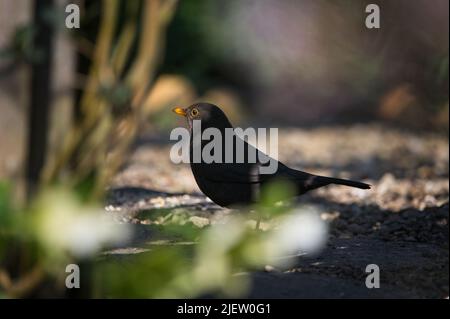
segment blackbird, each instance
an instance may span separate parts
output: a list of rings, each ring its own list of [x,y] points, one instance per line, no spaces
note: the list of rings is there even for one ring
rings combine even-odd
[[[197,103],[185,108],[178,107],[172,110],[177,114],[186,117],[190,131],[190,165],[195,179],[201,191],[215,203],[224,207],[232,207],[240,205],[245,205],[257,202],[259,198],[260,188],[266,184],[278,179],[290,181],[295,187],[296,197],[311,190],[331,184],[336,184],[365,189],[370,189],[370,185],[361,182],[343,179],[315,175],[290,168],[278,161],[275,172],[268,174],[264,174],[257,168],[268,163],[250,162],[248,153],[250,149],[261,154],[259,150],[241,140],[239,142],[244,144],[244,163],[235,161],[231,162],[225,162],[225,143],[226,129],[232,129],[233,127],[224,113],[218,106],[208,103]],[[200,134],[209,128],[216,128],[221,132],[222,158],[220,162],[205,161],[202,156],[198,162],[193,161],[194,127],[194,120],[200,120],[201,127]],[[233,132],[232,147],[235,155],[237,148],[236,143],[240,138]],[[201,139],[202,150],[210,140]],[[277,161],[263,153],[262,153],[267,158],[271,161]]]

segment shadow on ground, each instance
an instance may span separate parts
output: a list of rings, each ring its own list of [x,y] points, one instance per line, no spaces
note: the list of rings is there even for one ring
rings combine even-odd
[[[271,271],[255,271],[250,274],[253,283],[247,297],[252,298],[441,298],[448,295],[449,268],[448,263],[448,203],[437,207],[428,207],[422,211],[412,208],[396,211],[381,208],[374,204],[345,204],[315,195],[308,195],[300,198],[298,202],[321,206],[330,227],[329,241],[325,249],[316,256],[301,256],[288,269],[275,269],[270,266]],[[181,209],[189,214],[212,220],[219,219],[232,211],[218,207],[200,194],[165,193],[138,187],[118,187],[110,190],[109,205],[122,207],[121,211],[114,211],[115,216],[133,224],[134,230],[134,238],[127,246],[115,248],[111,254],[127,255],[145,251],[156,241],[165,245],[176,245],[180,239],[164,232],[159,226],[142,224],[142,220],[155,214],[162,214]],[[379,289],[368,289],[365,284],[366,268],[368,264],[377,264],[380,269],[381,285]]]

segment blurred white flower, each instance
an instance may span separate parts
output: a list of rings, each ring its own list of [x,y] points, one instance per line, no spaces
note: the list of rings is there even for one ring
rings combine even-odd
[[[245,234],[247,228],[244,221],[239,217],[231,217],[233,218],[228,218],[227,222],[222,224],[216,224],[208,230],[205,235],[204,241],[202,241],[203,246],[200,248],[204,253],[209,254],[220,254],[230,249],[235,245],[241,241]]]
[[[293,213],[285,217],[281,222],[279,226],[268,239],[267,247],[269,256],[278,257],[285,257],[291,255],[296,255],[300,253],[316,253],[325,245],[327,238],[327,227],[325,222],[320,217],[319,211],[315,207],[309,206],[304,206],[293,211]]]
[[[198,253],[194,270],[194,277],[201,287],[211,287],[225,285],[231,272],[230,258],[229,253],[231,249],[245,239],[245,234],[246,228],[245,224],[241,218],[235,217],[230,217],[226,223],[222,224],[216,224],[206,230],[203,239],[199,242]]]
[[[78,201],[76,197],[68,191],[58,189],[48,191],[40,197],[37,207],[35,228],[39,239],[43,245],[47,248],[48,252],[54,254],[68,252],[77,257],[86,257],[92,255],[100,250],[104,245],[108,244],[117,243],[126,240],[130,234],[129,226],[115,223],[109,216],[105,214],[102,208],[84,205]]]
[[[250,286],[250,278],[246,276],[245,269],[259,267],[269,264],[279,266],[287,265],[295,259],[291,258],[301,253],[315,253],[326,243],[327,235],[326,222],[322,221],[318,210],[310,205],[295,209],[289,214],[282,217],[277,228],[267,231],[257,231],[248,225],[242,215],[237,214],[230,215],[224,223],[212,225],[206,228],[198,244],[191,270],[180,273],[171,283],[171,290],[167,291],[165,296],[173,296],[173,290],[182,296],[219,290],[226,295],[235,296],[247,291]]]

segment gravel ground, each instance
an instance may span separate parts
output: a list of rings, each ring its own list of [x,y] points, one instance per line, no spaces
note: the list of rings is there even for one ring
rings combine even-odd
[[[364,180],[374,187],[369,191],[336,186],[326,187],[298,198],[298,202],[314,204],[321,206],[321,218],[329,223],[329,240],[326,248],[317,256],[299,258],[293,267],[286,269],[274,269],[268,266],[266,271],[251,273],[254,285],[247,297],[296,298],[354,298],[444,298],[448,296],[449,284],[449,152],[448,137],[430,134],[417,135],[374,125],[346,127],[326,127],[309,130],[294,128],[279,129],[279,159],[289,166],[300,168],[308,172]],[[136,243],[152,240],[151,232],[145,232],[145,226],[155,222],[141,213],[149,210],[185,208],[192,215],[190,220],[199,227],[217,222],[232,212],[219,207],[207,199],[197,187],[187,164],[175,165],[169,159],[170,143],[163,137],[155,138],[151,133],[142,136],[126,166],[116,177],[111,187],[106,210],[122,222],[139,224],[141,231],[135,236],[140,237]],[[367,289],[365,285],[365,266],[374,263],[379,265],[381,273],[381,289]],[[132,247],[121,248],[121,253],[135,253],[141,248],[137,244]]]

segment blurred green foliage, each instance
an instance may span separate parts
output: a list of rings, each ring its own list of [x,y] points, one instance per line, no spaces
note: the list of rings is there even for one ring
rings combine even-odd
[[[9,225],[10,221],[10,215],[8,212],[12,211],[11,202],[11,188],[8,182],[4,181],[0,181],[0,224],[7,225]]]
[[[80,200],[72,191],[59,187],[54,187],[42,190],[29,207],[18,211],[13,209],[7,184],[0,183],[0,292],[7,297],[26,297],[32,295],[41,296],[40,287],[51,282],[56,286],[52,296],[64,296],[67,292],[64,288],[65,275],[63,271],[68,263],[83,263],[81,271],[87,272],[86,260],[92,270],[88,277],[91,283],[81,282],[91,288],[84,297],[129,298],[194,297],[209,294],[228,296],[238,296],[244,293],[248,287],[247,277],[234,274],[247,270],[258,269],[268,263],[277,264],[277,259],[285,248],[279,238],[284,231],[276,226],[293,210],[289,203],[278,205],[291,191],[289,184],[277,182],[264,190],[262,203],[251,210],[264,212],[267,221],[270,217],[276,217],[277,222],[266,231],[256,231],[253,225],[246,222],[246,211],[232,215],[225,221],[218,224],[200,225],[192,221],[192,213],[181,208],[144,211],[138,216],[141,221],[148,221],[140,225],[153,233],[151,241],[140,244],[142,252],[119,254],[115,253],[115,240],[120,239],[119,247],[130,246],[119,234],[130,226],[113,224],[103,219],[108,217],[100,207]],[[18,263],[26,255],[26,261],[21,261],[12,278],[5,270],[11,262]]]

